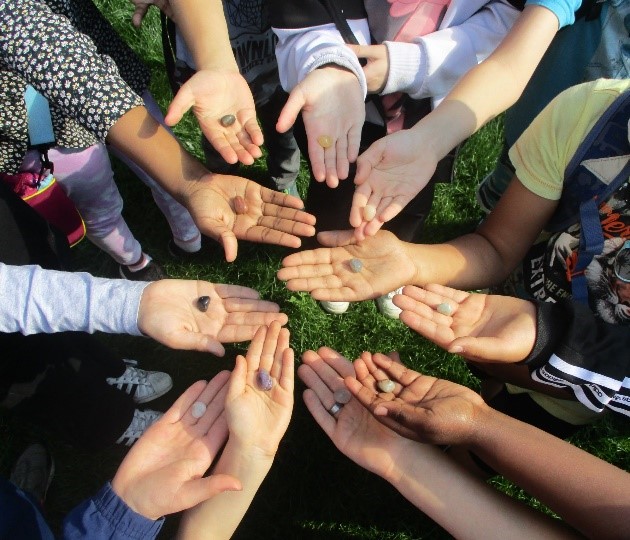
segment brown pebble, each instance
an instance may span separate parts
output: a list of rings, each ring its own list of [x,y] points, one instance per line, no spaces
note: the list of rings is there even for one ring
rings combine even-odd
[[[248,205],[244,198],[241,196],[238,196],[234,197],[234,204],[235,212],[240,215],[247,214],[248,210]]]
[[[318,145],[319,144],[322,148],[327,149],[331,147],[333,143],[332,137],[327,135],[322,135],[317,138]]]
[[[219,123],[224,127],[229,127],[233,125],[235,123],[236,119],[235,115],[229,114],[220,118]]]

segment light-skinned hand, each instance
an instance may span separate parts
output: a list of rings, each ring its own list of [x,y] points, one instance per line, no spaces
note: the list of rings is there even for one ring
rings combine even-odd
[[[204,135],[211,144],[221,155],[226,162],[231,164],[239,162],[249,166],[262,155],[260,148],[264,141],[261,129],[257,121],[254,101],[248,84],[239,72],[225,69],[207,70],[197,71],[180,89],[169,106],[165,121],[167,125],[173,126],[180,121],[185,112],[192,108]],[[230,126],[224,127],[219,120],[226,115],[235,115],[236,121]]]
[[[237,257],[237,239],[279,245],[296,248],[301,244],[300,236],[313,236],[315,232],[315,217],[302,211],[304,203],[298,198],[266,188],[255,182],[236,176],[214,174],[207,174],[197,181],[191,183],[185,196],[185,205],[199,229],[222,244],[227,262],[232,262]],[[242,215],[235,212],[235,199],[238,195],[247,203],[247,212]]]
[[[506,296],[470,293],[436,284],[430,284],[423,288],[412,286],[404,287],[402,295],[394,296],[393,303],[403,310],[400,316],[401,321],[415,331],[447,351],[460,355],[468,360],[482,362],[514,363],[523,360],[530,354],[536,339],[536,306],[531,302],[517,298]],[[450,316],[439,313],[436,309],[442,303],[447,303],[452,311]]]
[[[225,403],[226,417],[230,435],[230,443],[253,451],[263,457],[274,457],[279,443],[286,430],[292,414],[294,381],[294,358],[293,351],[289,346],[289,331],[275,321],[267,327],[261,326],[252,340],[245,357],[239,355],[232,373]],[[259,369],[267,370],[274,384],[270,390],[263,390],[257,383],[257,373]]]
[[[128,0],[133,4],[135,9],[132,18],[132,23],[136,28],[140,27],[149,8],[153,5],[162,11],[169,18],[173,20],[173,14],[169,0]]]
[[[272,302],[260,300],[258,292],[250,288],[233,285],[213,284],[205,281],[187,280],[161,280],[149,284],[143,291],[138,312],[138,328],[146,335],[172,348],[205,351],[222,357],[226,352],[221,343],[230,343],[251,340],[259,327],[268,325],[275,321],[282,325],[287,323],[287,316],[283,313],[279,313],[279,306]],[[210,303],[207,312],[201,312],[196,305],[199,296],[210,296]]]
[[[310,292],[314,299],[326,301],[357,301],[377,298],[407,283],[414,282],[416,267],[404,248],[404,244],[388,231],[379,231],[378,235],[366,238],[363,242],[357,242],[352,230],[346,231],[331,231],[319,233],[317,238],[321,244],[327,247],[291,254],[282,261],[283,266],[277,274],[278,279],[286,281],[288,290]],[[363,269],[357,273],[352,271],[349,261],[355,257],[363,263]]]
[[[174,403],[172,407],[143,434],[130,450],[121,464],[112,482],[112,488],[132,510],[152,520],[192,507],[222,492],[240,490],[241,486],[239,480],[228,475],[204,475],[227,440],[227,424],[223,413],[229,372],[220,372],[211,382],[199,381],[194,384]],[[208,406],[203,416],[199,419],[192,417],[191,406],[199,400]]]
[[[280,114],[276,127],[281,134],[292,127],[301,111],[308,140],[308,150],[311,167],[315,180],[326,183],[331,188],[337,187],[340,180],[347,179],[349,172],[349,167],[357,158],[365,115],[365,107],[359,81],[353,73],[338,66],[327,66],[311,71],[291,92],[286,104]],[[323,135],[331,138],[332,146],[324,149],[317,140]]]
[[[370,93],[381,93],[386,84],[389,73],[389,58],[387,48],[384,44],[374,45],[356,45],[348,44],[347,46],[354,52],[359,60],[364,59],[368,62],[362,67],[366,78],[368,91]]]

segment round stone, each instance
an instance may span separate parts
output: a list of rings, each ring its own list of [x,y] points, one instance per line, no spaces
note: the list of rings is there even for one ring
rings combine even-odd
[[[327,149],[331,147],[333,143],[332,137],[328,135],[322,135],[317,138],[318,145],[319,144],[322,148]]]
[[[352,272],[357,273],[361,272],[362,268],[363,268],[363,264],[360,259],[354,258],[349,261],[349,263],[350,267],[352,271]]]
[[[363,217],[365,221],[369,221],[373,220],[376,216],[376,209],[373,205],[367,204],[363,209]]]
[[[449,303],[445,302],[442,303],[441,303],[436,307],[436,311],[441,314],[446,316],[450,316],[453,312],[453,308],[452,307]]]
[[[198,309],[202,312],[206,312],[208,310],[210,303],[210,297],[208,296],[200,296],[197,301],[197,305]]]
[[[202,402],[194,402],[191,408],[191,413],[194,418],[201,418],[205,413],[207,408],[205,404]]]
[[[273,384],[273,380],[267,370],[261,368],[257,372],[256,377],[256,381],[260,389],[267,391],[271,390]]]
[[[351,399],[353,395],[346,388],[342,388],[335,391],[333,395],[335,402],[346,405]]]
[[[391,380],[389,379],[385,379],[377,382],[377,385],[379,389],[383,392],[388,393],[393,391],[395,387],[395,383]]]
[[[233,201],[234,203],[234,208],[236,213],[240,215],[247,214],[248,210],[248,206],[246,201],[245,200],[242,196],[236,196]]]
[[[220,124],[224,127],[229,127],[233,125],[235,123],[236,119],[235,115],[231,114],[230,114],[223,116],[220,120]]]

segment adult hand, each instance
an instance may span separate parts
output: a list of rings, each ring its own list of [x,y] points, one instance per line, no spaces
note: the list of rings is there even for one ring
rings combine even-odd
[[[248,84],[238,71],[205,69],[198,71],[180,88],[170,105],[164,121],[171,127],[179,122],[186,111],[192,108],[204,135],[212,145],[228,163],[235,163],[239,161],[246,165],[250,165],[263,154],[259,148],[264,142],[262,132],[256,118],[255,104]],[[234,115],[235,121],[231,126],[223,126],[220,121],[225,115]]]
[[[250,345],[245,357],[239,355],[232,373],[225,403],[226,417],[230,434],[230,444],[236,444],[240,448],[252,449],[263,457],[273,457],[290,421],[293,405],[294,371],[294,358],[293,351],[289,346],[289,331],[275,322],[268,327],[260,327]],[[262,389],[257,380],[259,370],[266,370],[273,384],[269,390]]]
[[[536,307],[532,302],[507,296],[479,294],[474,294],[431,283],[423,288],[408,286],[403,289],[403,294],[394,297],[393,303],[404,311],[400,314],[400,320],[412,329],[439,346],[454,354],[459,354],[468,360],[486,362],[514,363],[523,360],[530,354],[536,339]],[[452,315],[444,315],[435,310],[441,304],[449,304]]]
[[[470,389],[451,382],[423,375],[408,368],[388,356],[381,354],[363,353],[361,357],[354,362],[356,377],[346,377],[345,384],[357,400],[365,407],[371,411],[375,418],[404,437],[425,443],[438,444],[468,444],[474,436],[476,428],[475,423],[481,407],[485,406],[483,399]],[[380,392],[377,382],[388,378],[395,383],[393,391],[386,393]]]
[[[173,405],[167,412],[148,429],[132,447],[119,467],[112,482],[113,489],[134,511],[150,519],[157,519],[162,516],[189,508],[222,492],[240,490],[241,486],[238,480],[228,475],[204,475],[227,440],[227,427],[223,410],[229,372],[220,372],[211,382],[200,381],[192,385]],[[194,418],[191,409],[194,402],[202,402],[208,407],[201,418]]]
[[[368,91],[370,93],[380,93],[386,85],[389,72],[389,58],[387,48],[384,44],[376,45],[355,45],[349,44],[348,46],[356,55],[359,60],[364,59],[368,62],[362,67],[366,78]]]
[[[276,125],[278,131],[282,133],[288,130],[295,122],[297,116],[301,111],[308,140],[308,152],[314,178],[320,182],[326,181],[329,187],[334,188],[349,175],[349,165],[357,159],[362,129],[365,118],[365,107],[359,83],[356,76],[351,72],[338,66],[326,66],[312,71],[291,92]],[[319,141],[325,136],[330,139],[331,147],[323,148]]]
[[[225,252],[226,260],[230,262],[236,259],[237,251],[237,239],[281,245],[294,248],[300,247],[301,242],[298,236],[313,236],[315,232],[315,217],[300,210],[304,203],[298,198],[265,188],[255,182],[236,176],[209,174],[189,186],[184,204],[191,214],[196,224],[203,233],[221,242]],[[246,204],[246,212],[236,213],[235,197],[242,197]]]
[[[344,378],[354,377],[354,369],[351,362],[330,348],[323,347],[316,351],[306,351],[302,357],[302,363],[298,369],[298,375],[308,388],[303,394],[304,402],[315,420],[341,452],[357,464],[387,480],[395,468],[398,449],[401,444],[406,444],[398,435],[378,421],[354,397],[336,413],[331,415],[330,409],[335,403],[334,392],[345,389]]]
[[[283,325],[287,323],[287,316],[283,313],[279,313],[279,306],[271,302],[260,300],[257,291],[246,287],[231,285],[213,284],[205,281],[183,280],[161,280],[149,284],[143,291],[138,312],[138,327],[143,333],[172,348],[206,351],[222,357],[226,352],[221,344],[251,340],[258,328],[276,321]],[[200,296],[208,296],[210,301],[207,312],[201,312],[195,304]]]
[[[357,163],[357,170],[354,181],[356,186],[350,214],[350,224],[354,227],[357,239],[361,240],[366,236],[373,236],[388,221],[392,219],[425,187],[435,172],[439,158],[430,151],[430,147],[422,142],[417,135],[420,131],[402,130],[378,140],[359,156]],[[376,217],[368,222],[364,218],[363,208],[368,204],[376,209]]]
[[[132,22],[136,29],[140,27],[149,8],[154,5],[162,11],[168,18],[173,19],[173,14],[169,0],[128,0],[134,5],[135,9],[132,18]]]
[[[356,301],[376,298],[405,284],[414,282],[416,267],[407,254],[404,244],[388,231],[380,231],[377,236],[367,238],[361,242],[357,243],[352,230],[346,231],[331,231],[318,234],[319,243],[329,247],[295,253],[282,260],[283,267],[277,274],[278,278],[287,282],[287,288],[294,291],[309,291],[314,299],[326,301]],[[354,273],[350,266],[350,259],[359,259],[363,265],[361,271]]]

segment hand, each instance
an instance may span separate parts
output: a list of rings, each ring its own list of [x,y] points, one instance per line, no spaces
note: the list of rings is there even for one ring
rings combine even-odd
[[[346,377],[345,382],[347,387],[361,404],[372,412],[375,418],[404,437],[425,443],[438,444],[468,444],[474,436],[476,428],[476,420],[480,410],[485,404],[482,398],[472,390],[451,382],[424,375],[409,369],[393,359],[382,354],[363,353],[361,357],[354,362],[356,377]],[[393,391],[381,394],[375,382],[388,378],[396,383]]]
[[[419,139],[417,130],[402,130],[377,140],[357,159],[357,170],[354,181],[356,186],[350,214],[350,223],[355,229],[355,234],[358,240],[363,240],[367,236],[373,236],[388,221],[395,217],[427,184],[435,172],[439,158],[431,152],[430,147]],[[367,223],[363,217],[363,209],[368,203],[376,209],[376,217]]]
[[[204,475],[227,440],[227,427],[223,410],[229,372],[220,372],[211,382],[200,381],[191,386],[173,405],[169,410],[146,431],[130,450],[121,464],[112,482],[113,489],[132,510],[150,519],[157,519],[162,516],[192,507],[222,492],[240,490],[241,486],[238,480],[228,475]],[[203,416],[197,419],[192,416],[191,407],[197,401],[205,403],[207,408]]]
[[[264,457],[273,457],[290,421],[293,405],[294,371],[294,358],[293,351],[289,346],[289,331],[274,322],[268,327],[260,327],[250,345],[246,357],[238,356],[230,381],[225,403],[226,415],[230,436],[230,443],[236,442],[240,448],[255,449]],[[257,383],[257,373],[260,368],[269,372],[273,385],[270,390],[263,390]]]
[[[263,135],[257,121],[254,100],[247,82],[238,72],[223,70],[199,70],[179,90],[170,105],[165,120],[167,125],[172,126],[178,123],[186,111],[192,108],[205,137],[227,162],[232,164],[239,161],[246,165],[251,165],[255,159],[261,157],[262,153],[259,147],[263,144]],[[234,115],[236,119],[233,125],[227,127],[221,126],[220,119],[226,115]]]
[[[169,0],[128,0],[135,6],[135,10],[132,16],[132,22],[136,29],[140,27],[149,8],[154,5],[162,11],[168,18],[173,19],[173,13],[171,9]]]
[[[411,286],[405,287],[402,295],[394,296],[393,303],[404,311],[400,314],[400,320],[412,329],[442,348],[454,354],[459,354],[468,360],[486,362],[514,363],[525,359],[533,348],[536,338],[536,308],[533,302],[506,296],[479,294],[473,294],[439,285],[432,284],[422,288]],[[440,303],[448,303],[453,311],[450,316],[442,315],[435,310]]]
[[[143,292],[138,313],[138,326],[141,332],[172,348],[205,351],[221,356],[225,355],[225,350],[221,343],[241,342],[251,339],[259,327],[268,325],[275,321],[282,325],[286,324],[288,319],[286,315],[279,312],[279,306],[271,302],[260,300],[257,292],[250,288],[233,285],[217,285],[204,281],[182,280],[161,280],[149,284]],[[196,306],[196,301],[201,296],[210,296],[210,303],[207,312],[201,312]]]
[[[365,118],[365,106],[360,86],[356,76],[352,72],[337,66],[328,66],[313,70],[291,92],[286,104],[280,114],[276,127],[279,132],[286,132],[293,124],[301,111],[308,140],[308,152],[314,178],[320,182],[326,181],[329,187],[334,188],[349,175],[349,164],[357,159],[362,129]],[[330,136],[333,145],[325,150],[318,141],[319,136]]]
[[[191,214],[196,224],[203,233],[221,242],[228,262],[235,260],[237,253],[237,239],[281,245],[294,248],[300,247],[301,242],[298,236],[314,236],[315,217],[300,210],[304,203],[298,198],[265,188],[254,182],[241,177],[217,174],[204,176],[201,180],[191,183],[184,204]],[[241,196],[247,202],[247,212],[243,214],[236,214],[234,207],[235,196]]]
[[[415,266],[407,254],[403,243],[388,231],[380,231],[377,236],[366,238],[363,242],[357,243],[353,236],[353,230],[324,232],[317,235],[320,243],[329,247],[295,253],[282,260],[283,267],[277,273],[278,279],[287,281],[287,289],[295,291],[309,291],[314,299],[326,301],[356,301],[376,298],[405,284],[414,282]],[[362,271],[356,273],[351,270],[348,262],[355,257],[363,263]]]
[[[304,402],[315,420],[341,452],[357,464],[382,477],[388,479],[395,468],[399,444],[405,444],[401,437],[380,423],[354,398],[344,405],[338,413],[332,415],[329,410],[335,402],[333,395],[334,391],[345,388],[344,378],[354,376],[354,369],[351,363],[337,352],[327,347],[323,347],[316,351],[306,351],[302,357],[302,363],[298,369],[298,375],[308,388],[303,394]]]
[[[389,72],[389,57],[386,45],[355,45],[349,44],[348,46],[356,55],[359,60],[364,59],[368,62],[362,67],[366,78],[368,91],[370,93],[380,93],[386,85]]]

